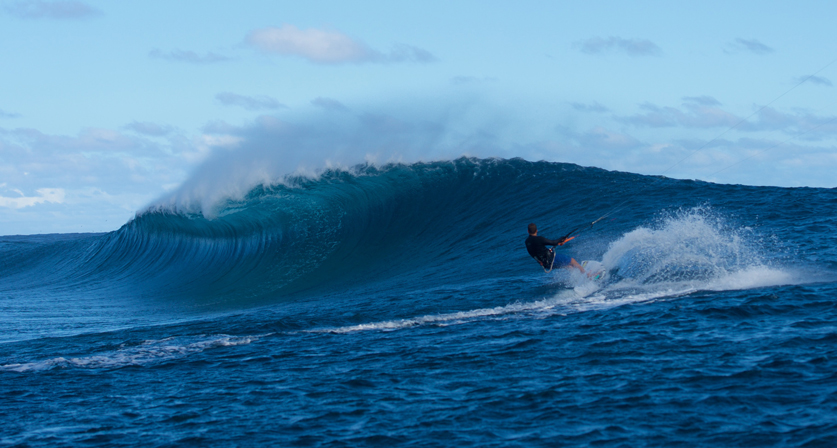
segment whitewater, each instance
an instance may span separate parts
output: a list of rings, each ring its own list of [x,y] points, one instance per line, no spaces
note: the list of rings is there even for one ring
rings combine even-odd
[[[460,158],[452,160],[334,166],[311,173],[256,176],[259,180],[208,191],[198,179],[143,211],[119,229],[105,234],[0,236],[0,446],[394,446],[835,446],[837,433],[837,189],[756,187],[647,176],[560,163],[505,159]],[[545,273],[528,255],[523,244],[528,223],[537,222],[541,234],[554,239],[581,225],[583,232],[559,250],[577,259],[602,262],[608,273],[600,282],[566,269]]]

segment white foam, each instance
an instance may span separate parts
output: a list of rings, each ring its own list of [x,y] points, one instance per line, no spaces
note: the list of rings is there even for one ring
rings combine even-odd
[[[602,293],[590,295],[582,295],[577,292],[578,287],[564,290],[553,297],[526,303],[518,302],[504,306],[422,316],[418,317],[367,323],[347,326],[318,329],[309,331],[316,333],[335,333],[342,334],[366,331],[394,331],[428,325],[442,326],[462,324],[479,320],[502,319],[517,317],[525,317],[544,318],[556,315],[564,315],[598,309],[608,308],[632,303],[645,302],[672,293],[660,291],[626,295],[614,298]],[[588,279],[585,285],[599,288],[593,281]]]
[[[316,333],[335,333],[342,334],[366,331],[394,331],[426,325],[444,326],[468,323],[477,320],[508,318],[515,316],[527,316],[540,318],[606,309],[633,304],[653,302],[657,300],[684,296],[702,290],[720,291],[746,289],[793,284],[801,278],[784,271],[761,266],[750,268],[717,278],[710,281],[664,282],[644,285],[628,279],[603,287],[602,283],[591,280],[579,273],[569,272],[567,276],[562,276],[562,281],[572,288],[560,292],[553,297],[529,303],[515,303],[504,306],[422,316],[418,317],[366,323],[362,324],[311,330]]]
[[[146,365],[162,361],[180,358],[202,352],[210,348],[243,345],[259,340],[259,336],[232,336],[222,335],[187,337],[173,337],[157,340],[149,340],[135,346],[129,346],[113,351],[91,356],[72,358],[58,357],[45,360],[25,363],[11,364],[0,366],[1,370],[20,372],[48,370],[54,368],[67,368],[71,367],[93,369],[100,369],[117,368],[132,365]]]
[[[566,305],[579,311],[604,308],[681,296],[700,291],[731,291],[803,283],[813,281],[811,275],[804,275],[787,266],[774,267],[765,262],[748,229],[733,229],[707,207],[696,207],[664,217],[654,227],[640,227],[627,233],[609,245],[602,262],[608,270],[617,271],[623,278],[603,286],[599,283],[583,281],[571,274],[567,282],[582,299]]]
[[[586,278],[576,278],[571,272],[569,280],[565,279],[573,289],[563,290],[553,297],[529,303],[515,303],[504,306],[422,316],[417,317],[311,330],[315,333],[335,333],[342,334],[366,331],[394,331],[426,325],[444,326],[468,323],[477,320],[508,318],[521,315],[540,318],[606,309],[633,304],[654,302],[659,299],[666,299],[684,296],[702,290],[721,291],[757,288],[799,283],[801,278],[785,271],[764,267],[753,267],[718,278],[708,282],[665,282],[648,285],[639,284],[629,279],[604,287],[599,283]]]
[[[705,289],[710,290],[717,291],[738,290],[806,283],[806,280],[800,275],[794,273],[789,270],[782,270],[764,266],[754,266],[737,271],[710,281],[705,285]]]
[[[500,318],[513,314],[539,312],[551,310],[559,302],[555,299],[545,299],[540,301],[525,303],[514,303],[505,306],[423,316],[419,317],[368,323],[348,326],[318,329],[310,332],[327,333],[347,333],[376,330],[383,331],[389,331],[425,325],[435,325],[439,326],[463,323],[486,318]]]

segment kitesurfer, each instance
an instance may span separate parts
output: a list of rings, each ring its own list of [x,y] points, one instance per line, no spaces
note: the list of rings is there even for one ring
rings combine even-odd
[[[550,240],[542,236],[537,236],[538,230],[536,224],[532,223],[528,225],[528,237],[525,242],[528,253],[548,272],[556,267],[565,268],[577,268],[580,272],[585,273],[584,268],[573,258],[562,254],[558,254],[552,249],[546,246],[561,246],[567,241],[567,237],[562,237],[557,240]]]

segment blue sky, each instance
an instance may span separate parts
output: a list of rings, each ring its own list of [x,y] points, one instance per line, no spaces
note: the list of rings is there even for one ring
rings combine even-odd
[[[106,231],[116,229],[149,204],[176,198],[207,203],[296,171],[314,172],[326,166],[349,166],[366,160],[380,162],[443,159],[464,155],[568,162],[623,171],[754,185],[837,187],[837,43],[833,29],[837,5],[830,2],[514,2],[336,2],[218,1],[138,2],[0,0],[0,234]]]

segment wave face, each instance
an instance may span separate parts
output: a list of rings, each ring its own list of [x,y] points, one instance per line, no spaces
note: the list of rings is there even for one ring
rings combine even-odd
[[[227,199],[202,212],[162,206],[147,210],[115,232],[101,235],[65,235],[4,242],[4,265],[0,278],[15,291],[36,290],[48,295],[58,293],[72,301],[91,294],[155,301],[198,308],[227,309],[273,303],[359,288],[397,289],[406,284],[416,287],[482,278],[503,278],[531,271],[532,261],[521,248],[528,222],[538,222],[542,234],[554,238],[580,225],[584,233],[571,244],[570,252],[575,258],[601,260],[626,283],[644,286],[688,282],[692,289],[711,288],[711,283],[747,270],[794,282],[789,272],[770,274],[770,258],[762,249],[764,235],[736,228],[735,220],[722,210],[744,208],[753,216],[766,216],[772,224],[797,210],[810,209],[827,190],[794,190],[766,187],[726,186],[613,172],[567,164],[514,160],[464,158],[452,161],[377,166],[361,165],[349,170],[328,170],[317,176],[290,176],[273,185],[258,185],[241,198]],[[609,217],[591,228],[584,225],[607,213]]]
[[[114,233],[0,237],[0,395],[6,415],[35,416],[0,421],[0,441],[26,445],[119,443],[139,433],[152,445],[220,441],[229,444],[390,445],[425,439],[428,445],[623,445],[655,433],[659,445],[828,445],[837,435],[833,425],[837,334],[837,243],[837,190],[723,185],[615,172],[558,163],[463,158],[451,161],[334,169],[311,176],[290,176],[200,209],[161,206],[146,210]],[[526,225],[536,222],[542,235],[556,238],[579,226],[577,237],[560,250],[576,258],[601,262],[608,274],[598,282],[569,269],[544,273],[525,251]]]
[[[23,244],[5,243],[2,280],[16,290],[37,289],[77,296],[95,292],[115,297],[147,297],[197,307],[234,308],[375,285],[383,289],[409,284],[414,287],[479,278],[509,277],[531,270],[532,262],[521,248],[528,222],[538,222],[543,235],[556,237],[581,224],[585,233],[572,244],[572,255],[579,259],[600,259],[623,279],[638,285],[690,281],[694,287],[747,270],[769,268],[754,234],[728,228],[718,209],[745,206],[775,215],[778,200],[798,209],[792,190],[718,185],[613,172],[567,164],[511,160],[463,158],[453,161],[356,167],[350,170],[329,170],[316,177],[291,176],[274,185],[258,185],[244,197],[216,203],[209,214],[159,207],[143,212],[116,232],[100,235],[46,237]],[[591,229],[583,225],[614,210],[614,214]],[[675,205],[680,216],[659,214]],[[773,276],[792,282],[788,273]]]
[[[256,187],[243,198],[217,204],[211,216],[162,208],[144,212],[116,232],[66,243],[58,242],[48,248],[27,250],[15,256],[27,259],[23,265],[11,264],[3,273],[6,278],[24,275],[18,282],[26,284],[96,283],[106,282],[165,296],[222,297],[228,299],[278,297],[301,290],[380,280],[405,275],[448,278],[509,269],[507,254],[519,262],[520,230],[531,220],[541,220],[561,209],[567,214],[549,224],[557,231],[606,209],[609,203],[587,203],[589,197],[602,194],[605,182],[630,183],[638,178],[570,165],[497,160],[460,159],[455,161],[381,167],[361,166],[349,171],[326,171],[316,178],[290,177],[278,185]],[[577,216],[579,204],[583,206],[583,218]]]

